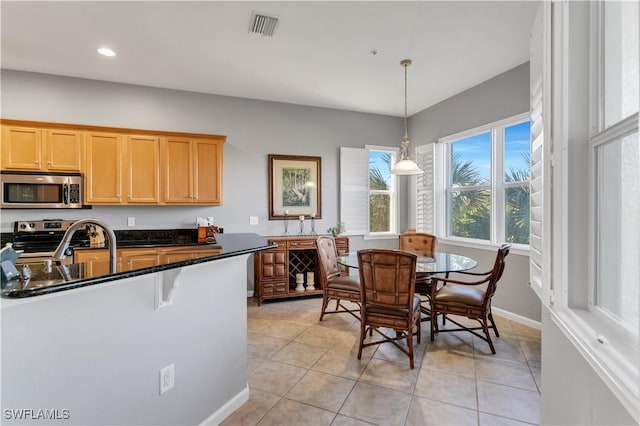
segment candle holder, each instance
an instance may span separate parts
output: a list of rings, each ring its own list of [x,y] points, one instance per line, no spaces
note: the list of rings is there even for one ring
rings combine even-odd
[[[309,235],[316,236],[317,236],[317,234],[315,228],[315,215],[312,215],[311,218],[311,231]]]
[[[299,217],[299,225],[300,227],[298,236],[304,236],[304,216],[302,215],[300,216]]]
[[[284,217],[284,231],[282,235],[284,236],[288,236],[290,235],[288,231],[288,213],[285,212]]]
[[[304,274],[302,273],[297,273],[296,276],[296,284],[295,291],[305,291],[304,282]]]
[[[313,271],[309,271],[311,272],[307,272],[306,277],[307,275],[307,284],[306,289],[307,291],[311,291],[315,290],[314,273]]]

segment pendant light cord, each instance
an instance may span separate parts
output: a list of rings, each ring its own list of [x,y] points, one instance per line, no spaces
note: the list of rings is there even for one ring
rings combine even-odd
[[[410,63],[405,63],[403,64],[404,68],[404,139],[402,140],[408,140],[407,123],[407,109],[408,111],[407,102],[407,68]]]

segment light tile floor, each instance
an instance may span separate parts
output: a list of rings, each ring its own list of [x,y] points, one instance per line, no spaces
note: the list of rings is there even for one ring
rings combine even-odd
[[[264,303],[259,307],[254,299],[248,299],[248,362],[250,399],[225,420],[222,425],[510,425],[540,424],[540,385],[541,367],[539,331],[499,317],[496,320],[501,337],[493,339],[498,354],[492,355],[486,343],[466,332],[437,334],[434,342],[429,342],[429,322],[423,322],[422,341],[415,348],[415,370],[410,370],[407,356],[389,343],[365,348],[361,361],[357,359],[360,327],[359,322],[349,314],[333,314],[318,322],[322,298],[315,297]]]

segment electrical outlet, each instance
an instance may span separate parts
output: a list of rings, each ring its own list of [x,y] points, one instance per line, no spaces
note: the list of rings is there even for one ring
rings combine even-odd
[[[212,216],[207,216],[206,218],[209,224],[209,225],[213,226],[214,224],[214,217]]]
[[[135,226],[135,217],[128,217],[127,220],[127,225],[130,226]]]
[[[259,223],[259,217],[257,216],[250,216],[249,224],[252,225],[258,225]]]
[[[205,222],[205,218],[203,217],[196,217],[196,224],[199,225],[204,223]]]
[[[170,364],[160,370],[160,394],[162,394],[174,387],[174,364]]]

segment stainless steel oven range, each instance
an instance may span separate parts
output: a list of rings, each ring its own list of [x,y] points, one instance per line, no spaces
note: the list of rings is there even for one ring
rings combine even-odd
[[[14,250],[23,250],[24,252],[17,261],[22,263],[29,262],[40,262],[46,259],[51,259],[53,253],[58,245],[61,241],[66,231],[75,221],[56,219],[45,219],[34,221],[18,221],[14,223],[13,246]],[[89,238],[85,229],[80,229],[73,235],[70,248],[79,247],[88,247],[90,243]]]

